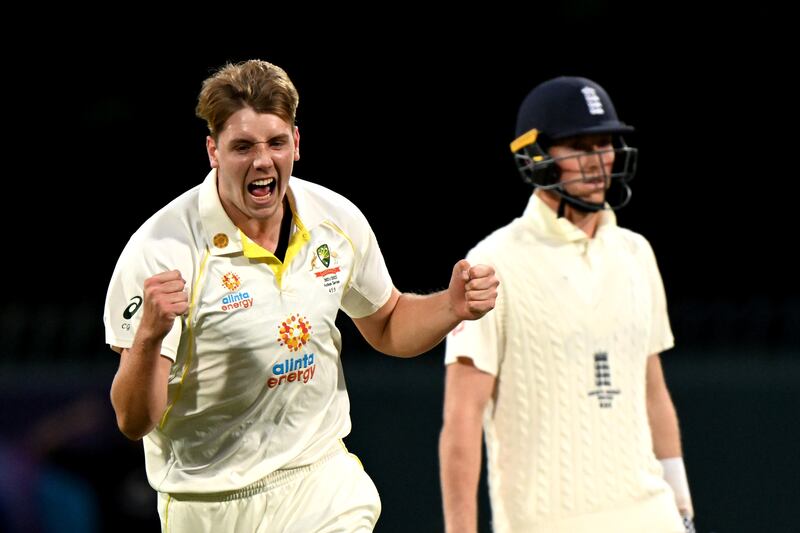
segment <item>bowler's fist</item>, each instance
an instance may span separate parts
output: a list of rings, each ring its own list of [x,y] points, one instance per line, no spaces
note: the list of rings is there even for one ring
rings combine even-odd
[[[139,330],[142,334],[162,339],[167,335],[173,326],[175,318],[188,312],[189,307],[188,294],[185,289],[186,283],[179,271],[173,270],[157,274],[145,280],[144,289],[143,313]]]
[[[467,260],[461,260],[454,266],[450,284],[448,288],[451,306],[453,310],[460,320],[472,320],[480,318],[495,307],[499,281],[492,266],[479,264],[472,267]]]

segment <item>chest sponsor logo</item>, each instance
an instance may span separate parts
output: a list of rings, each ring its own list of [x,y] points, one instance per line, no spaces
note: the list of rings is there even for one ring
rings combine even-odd
[[[314,352],[309,352],[299,356],[291,356],[277,363],[272,366],[272,374],[267,380],[267,386],[271,389],[287,383],[297,383],[306,384],[313,379],[316,368]],[[307,318],[295,312],[278,326],[278,341],[281,346],[285,346],[291,352],[299,352],[309,341],[312,335],[312,327]]]
[[[338,287],[341,283],[339,276],[341,269],[339,262],[338,255],[335,251],[331,250],[327,243],[318,246],[311,260],[311,270],[314,274],[316,278],[321,278],[322,283],[329,293],[333,293],[337,291]]]
[[[277,340],[281,346],[285,346],[291,351],[296,352],[300,350],[303,346],[307,344],[311,336],[311,331],[312,327],[308,321],[307,317],[302,317],[298,314],[293,314],[281,323],[278,327],[279,336]]]
[[[222,276],[222,285],[230,291],[236,291],[241,285],[241,281],[240,277],[236,274],[232,272],[229,272]]]
[[[221,283],[230,292],[223,297],[221,301],[221,310],[225,312],[235,311],[241,309],[248,309],[252,307],[254,303],[254,298],[246,291],[240,291],[241,285],[241,277],[231,271],[222,276]]]
[[[272,376],[268,377],[267,384],[268,388],[272,389],[286,383],[297,383],[306,384],[313,379],[316,367],[314,353],[305,353],[302,357],[290,358],[275,364],[272,368]]]

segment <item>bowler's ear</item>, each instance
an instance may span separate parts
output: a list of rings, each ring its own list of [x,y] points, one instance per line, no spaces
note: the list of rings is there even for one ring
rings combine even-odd
[[[219,168],[219,164],[217,156],[217,146],[215,141],[212,136],[207,136],[206,141],[206,147],[208,155],[211,168]]]
[[[295,126],[294,131],[294,161],[298,161],[300,158],[300,148],[299,150],[300,139],[299,128]]]

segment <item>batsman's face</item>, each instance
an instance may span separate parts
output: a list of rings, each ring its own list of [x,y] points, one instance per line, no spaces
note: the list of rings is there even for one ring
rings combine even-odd
[[[561,170],[561,181],[567,193],[587,202],[596,203],[603,203],[605,199],[605,192],[608,187],[615,156],[611,135],[605,134],[593,134],[573,137],[559,141],[559,144],[552,146],[549,151],[550,155],[556,159]]]
[[[281,215],[281,205],[287,189],[294,162],[299,159],[299,130],[276,115],[259,113],[249,107],[243,107],[228,119],[216,140],[209,136],[207,140],[207,150],[211,166],[217,169],[219,195],[224,208],[235,224],[248,219],[267,220]]]

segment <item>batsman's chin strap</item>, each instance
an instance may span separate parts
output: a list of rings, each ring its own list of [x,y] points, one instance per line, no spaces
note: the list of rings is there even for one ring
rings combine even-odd
[[[560,198],[557,214],[557,218],[564,218],[566,205],[568,204],[573,208],[584,213],[592,213],[604,209],[604,204],[598,203],[593,203],[581,201],[575,198],[562,190],[556,190]]]

